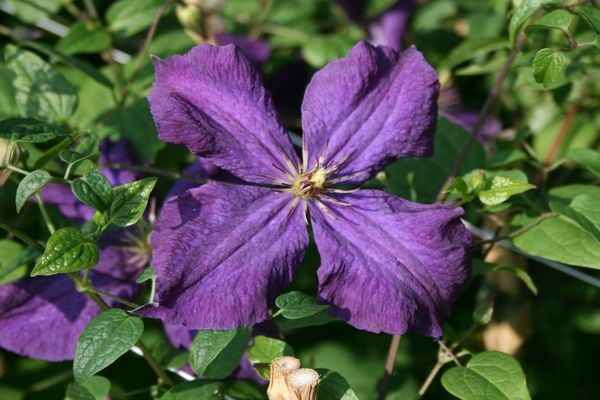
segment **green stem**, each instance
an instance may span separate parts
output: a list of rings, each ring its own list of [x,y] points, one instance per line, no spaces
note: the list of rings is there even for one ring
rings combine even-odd
[[[139,304],[132,302],[118,296],[116,296],[96,288],[89,286],[84,290],[89,291],[90,291],[96,294],[100,295],[127,306],[135,309],[141,307]]]
[[[6,231],[10,234],[18,238],[23,242],[28,245],[35,248],[43,253],[45,249],[43,246],[36,241],[25,234],[21,232],[15,228],[7,224],[0,222],[0,228]]]
[[[44,221],[51,235],[55,233],[55,228],[51,220],[43,202],[38,192],[37,194],[36,192],[35,197]]]
[[[444,363],[438,360],[428,375],[425,381],[420,388],[418,392],[418,395],[420,399],[426,392],[441,369],[443,367]]]
[[[26,171],[10,164],[6,166],[6,168],[16,172],[24,175],[28,175],[30,173]]]

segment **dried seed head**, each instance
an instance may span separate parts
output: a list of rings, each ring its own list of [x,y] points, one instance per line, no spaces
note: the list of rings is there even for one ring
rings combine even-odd
[[[290,374],[300,368],[300,360],[293,357],[280,357],[273,360],[270,367],[270,380],[267,392],[269,400],[291,400],[286,379]]]
[[[288,388],[291,395],[290,400],[317,400],[317,393],[319,381],[319,375],[314,369],[302,368],[294,371],[287,378]]]

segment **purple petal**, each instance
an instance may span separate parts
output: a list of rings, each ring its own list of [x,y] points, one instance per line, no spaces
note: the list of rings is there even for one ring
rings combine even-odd
[[[185,350],[189,350],[191,346],[194,337],[197,331],[187,329],[186,327],[180,324],[173,324],[165,323],[164,326],[165,333],[168,339],[173,346],[177,349]]]
[[[123,139],[115,142],[105,139],[99,145],[100,153],[99,163],[101,167],[100,172],[104,174],[112,185],[121,185],[132,182],[140,178],[140,174],[129,170],[119,170],[112,168],[108,168],[106,164],[135,164],[134,152],[131,143],[127,140]]]
[[[157,275],[157,300],[160,306],[145,310],[146,315],[162,319],[166,322],[183,324],[189,329],[227,329],[250,325],[267,319],[275,296],[290,284],[304,253],[308,240],[303,208],[299,205],[293,208],[293,196],[265,188],[252,186],[210,182],[169,200],[164,206],[152,233],[153,262]]]
[[[43,188],[40,192],[41,198],[45,204],[54,205],[58,207],[62,214],[71,219],[86,221],[93,219],[94,210],[80,202],[73,194],[69,185],[61,183],[50,183]]]
[[[261,40],[248,38],[244,36],[231,34],[222,32],[215,35],[215,37],[217,44],[222,45],[233,44],[239,47],[250,61],[256,66],[258,66],[268,61],[271,51],[270,47],[267,42]]]
[[[469,275],[469,248],[472,237],[461,222],[462,209],[439,205],[423,205],[398,198],[381,191],[361,190],[353,193],[331,195],[335,202],[324,200],[325,211],[317,204],[310,204],[310,210],[315,238],[321,257],[321,265],[319,271],[319,296],[333,305],[335,314],[357,328],[391,334],[416,333],[436,337],[442,335],[442,323],[449,314],[452,305]]]
[[[264,88],[259,75],[241,51],[233,45],[218,47],[201,44],[182,56],[175,56],[165,60],[155,60],[156,78],[149,99],[153,116],[158,128],[160,139],[166,142],[184,144],[196,155],[205,157],[218,166],[249,182],[268,183],[275,181],[289,181],[297,168],[297,157],[287,134],[279,121],[270,96]]]
[[[328,178],[345,183],[361,183],[368,179],[390,162],[399,157],[431,155],[436,121],[437,101],[439,86],[435,72],[416,49],[411,48],[401,53],[385,47],[376,47],[361,41],[351,50],[350,55],[332,62],[314,76],[307,89],[302,108],[302,122],[305,135],[305,145],[308,152],[308,170],[313,169],[318,163],[337,170]]]
[[[70,278],[61,275],[48,277],[30,278],[0,286],[0,346],[10,351],[33,358],[51,361],[59,361],[73,358],[78,338],[84,327],[101,309],[83,293],[78,292]],[[134,297],[137,289],[133,278],[140,272],[127,263],[131,254],[119,248],[111,247],[102,250],[98,266],[90,272],[90,278],[94,286],[118,296],[128,298]]]
[[[393,5],[391,8],[369,23],[368,28],[371,38],[372,43],[376,45],[390,46],[396,50],[400,50],[408,23],[414,11],[414,4],[412,0],[402,0]]]

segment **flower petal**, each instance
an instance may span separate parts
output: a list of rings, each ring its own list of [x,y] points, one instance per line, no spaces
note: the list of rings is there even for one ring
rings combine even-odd
[[[436,119],[437,107],[436,103],[439,89],[436,73],[416,49],[412,48],[400,53],[386,47],[375,47],[365,42],[360,42],[353,48],[348,56],[332,62],[315,75],[307,88],[302,107],[302,122],[305,138],[305,149],[308,155],[308,169],[314,168],[318,162],[325,167],[338,167],[329,178],[341,183],[361,183],[368,179],[390,162],[399,157],[431,155]]]
[[[59,361],[73,358],[80,333],[90,320],[101,311],[99,307],[84,294],[77,291],[71,279],[63,275],[58,276],[29,278],[0,286],[0,347],[25,356],[52,361]],[[96,287],[121,297],[130,298],[135,296],[137,289],[134,279],[137,271],[126,263],[130,256],[127,251],[114,247],[102,249],[98,266],[90,272],[90,278]]]
[[[297,169],[297,158],[288,135],[279,121],[270,96],[263,87],[260,77],[240,49],[232,45],[217,47],[209,45],[199,45],[183,56],[176,56],[163,60],[155,60],[156,78],[149,99],[153,116],[158,128],[160,139],[166,142],[184,144],[195,154],[207,158],[218,166],[249,182],[271,183],[275,180],[290,180],[287,176]]]
[[[254,65],[258,66],[268,61],[271,51],[269,44],[263,40],[253,39],[240,35],[235,35],[224,32],[216,33],[215,38],[218,44],[221,45],[233,44],[239,47],[243,51],[246,56]]]
[[[412,0],[405,0],[397,2],[385,12],[368,24],[368,28],[371,38],[373,44],[389,46],[397,50],[401,49],[402,42],[410,19],[414,11],[414,4]]]
[[[310,204],[310,210],[315,238],[321,257],[321,266],[318,271],[320,286],[318,295],[333,305],[335,314],[357,328],[392,334],[417,333],[435,337],[442,335],[442,321],[449,315],[451,307],[463,284],[469,276],[469,261],[468,250],[472,237],[461,222],[462,209],[439,205],[424,205],[410,202],[377,190],[361,190],[353,193],[343,194],[331,194],[331,201],[323,200],[321,204]]]
[[[308,240],[303,207],[293,207],[293,196],[265,188],[243,185],[211,182],[170,199],[165,205],[152,232],[153,264],[157,274],[157,295],[158,307],[147,309],[144,314],[167,322],[183,324],[189,329],[228,329],[251,325],[266,319],[275,296],[289,285],[301,260]]]

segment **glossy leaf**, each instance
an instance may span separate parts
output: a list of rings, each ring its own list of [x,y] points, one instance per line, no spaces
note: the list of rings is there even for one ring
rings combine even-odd
[[[299,291],[294,291],[281,295],[276,298],[275,303],[280,309],[279,313],[284,317],[290,319],[298,319],[311,316],[326,310],[329,308],[328,305],[318,303],[316,299]]]
[[[96,244],[82,234],[78,229],[72,228],[62,228],[53,233],[47,243],[45,251],[42,257],[35,266],[31,273],[31,276],[46,275],[52,275],[60,273],[69,273],[91,268],[98,263],[99,253]]]
[[[194,338],[190,352],[190,363],[193,370],[197,373],[204,376],[215,379],[223,379],[232,373],[239,365],[242,356],[248,345],[251,333],[250,329],[244,328],[240,329],[224,331],[210,330],[199,331],[195,338]]]
[[[318,400],[358,400],[358,397],[348,383],[345,378],[338,373],[327,369],[316,369],[320,376],[320,382],[318,390]]]
[[[600,242],[591,233],[569,218],[559,216],[546,219],[513,239],[513,243],[522,250],[532,255],[571,265],[591,268],[600,269]]]
[[[112,200],[109,211],[110,218],[109,222],[120,227],[126,227],[135,224],[142,216],[147,204],[150,195],[156,183],[157,178],[146,178],[141,180],[119,186],[113,188],[113,193]]]
[[[543,6],[550,5],[556,5],[560,4],[560,0],[523,0],[514,9],[509,24],[509,36],[511,43],[515,43],[518,35],[526,23],[536,12],[539,9]]]
[[[569,28],[569,26],[573,19],[573,15],[567,11],[561,9],[557,9],[545,15],[538,20],[532,25],[527,28],[527,31],[531,31],[536,30],[542,28],[557,29],[565,31]]]
[[[87,379],[86,379],[79,383],[73,383],[68,385],[65,400],[105,400],[109,394],[110,388],[110,382],[107,378],[100,376],[93,376]]]
[[[565,213],[566,215],[575,221],[584,229],[591,233],[600,242],[600,196],[595,196],[583,194],[574,198],[570,205],[566,208]]]
[[[140,338],[143,332],[144,326],[141,318],[130,315],[120,309],[111,309],[98,315],[86,326],[79,339],[73,365],[74,378],[78,382],[87,379],[111,364],[132,348]]]
[[[99,211],[107,211],[111,205],[113,195],[112,194],[112,187],[104,175],[97,171],[93,171],[84,175],[83,177],[72,182],[71,187],[74,194],[81,202]]]
[[[273,359],[284,356],[294,356],[294,352],[290,345],[281,340],[260,335],[253,338],[253,342],[248,351],[248,359],[254,366],[262,377],[269,380],[269,366]]]
[[[487,205],[496,205],[502,203],[512,196],[521,193],[536,187],[524,181],[514,179],[504,176],[494,176],[487,179],[484,188],[478,192],[478,196],[481,202]]]
[[[475,355],[471,358],[465,367],[454,367],[444,373],[441,380],[442,384],[447,391],[462,400],[531,400],[527,387],[524,373],[518,362],[510,355],[498,352],[484,352]]]
[[[554,83],[558,80],[566,66],[567,58],[565,54],[562,51],[545,48],[547,49],[542,49],[537,52],[533,60],[532,66],[534,79],[546,88],[550,87]]]
[[[13,118],[0,121],[0,138],[13,141],[20,142],[38,143],[45,142],[66,134],[66,132],[60,127],[45,123],[29,118]]]
[[[29,197],[37,193],[48,183],[52,180],[51,174],[44,170],[36,170],[31,172],[22,179],[19,184],[15,196],[16,209],[19,213]]]

